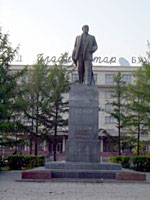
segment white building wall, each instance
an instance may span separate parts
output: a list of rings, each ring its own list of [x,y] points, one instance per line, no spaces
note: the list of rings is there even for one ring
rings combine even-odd
[[[106,80],[106,76],[109,75],[115,75],[118,73],[116,72],[121,72],[122,75],[131,75],[131,80],[133,83],[134,79],[132,73],[140,67],[138,66],[93,66],[93,72],[95,76],[97,79],[96,84],[98,88],[99,94],[99,107],[101,108],[105,108],[105,104],[112,100],[107,98],[107,92],[112,92],[114,91],[114,87],[113,83],[107,83]],[[105,118],[109,116],[109,114],[105,112],[101,112],[100,110],[99,115],[99,129],[106,129],[111,135],[116,136],[118,135],[117,130],[117,129],[114,124],[115,123],[105,123]],[[26,66],[14,65],[12,66],[11,67],[12,71],[18,71],[24,68]],[[78,76],[77,74],[78,74],[76,70],[72,73],[74,74],[70,76],[71,80],[76,80]],[[144,135],[142,136],[143,140],[148,140],[146,139],[150,136],[146,135]],[[64,94],[65,99],[69,99],[69,94]],[[68,113],[64,115],[65,118],[68,117]],[[99,135],[103,136],[103,134],[99,133]],[[33,65],[29,66],[31,68],[32,66]]]

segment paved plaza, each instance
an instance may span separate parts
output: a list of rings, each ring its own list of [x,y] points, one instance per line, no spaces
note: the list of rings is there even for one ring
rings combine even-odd
[[[20,179],[21,171],[11,171],[9,172],[0,172],[0,200],[150,200],[150,184],[148,183],[105,183],[107,182],[101,183],[95,183],[65,182],[25,182],[16,181]]]

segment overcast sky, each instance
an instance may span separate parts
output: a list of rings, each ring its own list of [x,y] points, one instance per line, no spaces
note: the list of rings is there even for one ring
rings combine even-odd
[[[2,27],[2,31],[10,34],[10,40],[15,48],[20,43],[20,50],[19,52],[22,56],[22,63],[27,64],[33,64],[37,58],[37,54],[42,53],[46,56],[58,56],[66,51],[71,54],[74,44],[76,36],[82,33],[81,27],[85,24],[89,25],[90,29],[89,33],[95,36],[98,44],[98,49],[94,56],[109,57],[125,57],[131,64],[131,57],[145,56],[147,49],[147,42],[150,38],[149,0],[0,0],[0,26]]]

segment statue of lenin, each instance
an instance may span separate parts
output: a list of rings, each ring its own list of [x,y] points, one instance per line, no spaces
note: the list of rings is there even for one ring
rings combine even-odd
[[[93,58],[92,54],[98,49],[97,44],[94,36],[88,34],[89,28],[89,26],[88,25],[84,25],[82,28],[82,32],[83,31],[82,35],[76,37],[76,39],[72,56],[73,61],[78,68],[79,79],[79,83],[83,83],[87,85],[92,85],[94,81],[93,73],[92,68],[92,62]]]

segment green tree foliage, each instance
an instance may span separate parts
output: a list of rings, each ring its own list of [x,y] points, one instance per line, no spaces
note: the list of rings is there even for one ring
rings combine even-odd
[[[70,84],[68,71],[63,65],[63,56],[61,61],[58,65],[48,66],[43,58],[37,61],[37,63],[31,68],[33,69],[28,70],[22,87],[23,91],[25,91],[21,99],[21,104],[26,105],[23,108],[24,118],[32,122],[28,125],[24,125],[24,127],[31,135],[35,136],[35,155],[37,155],[37,138],[39,137],[46,138],[50,144],[53,143],[54,145],[54,160],[56,160],[56,153],[57,133],[59,128],[67,125],[67,119],[68,118],[64,119],[64,115],[68,110],[68,103],[64,99],[64,94],[68,92],[70,88]],[[51,141],[51,135],[54,135],[54,141]]]
[[[119,72],[115,75],[114,80],[115,88],[114,95],[112,95],[112,96],[114,100],[108,104],[112,105],[112,109],[108,113],[116,120],[115,125],[117,127],[118,131],[118,152],[120,156],[121,154],[121,129],[123,128],[124,120],[125,122],[124,109],[124,97],[126,85],[124,81],[123,80],[122,76],[120,72]]]
[[[19,95],[18,91],[18,87],[17,83],[24,72],[24,71],[12,73],[10,69],[10,64],[14,59],[14,58],[17,53],[18,48],[14,49],[12,48],[10,43],[8,39],[8,34],[3,34],[0,28],[0,123],[1,145],[4,145],[11,142],[11,137],[10,139],[8,135],[14,135],[18,130],[20,132],[18,124],[19,126],[18,111],[17,113],[18,108],[18,104],[16,100],[18,95]],[[16,142],[14,141],[13,141],[14,145]]]
[[[47,66],[42,63],[43,62],[39,62],[35,64],[34,63],[33,67],[27,70],[23,79],[21,82],[21,88],[22,94],[19,98],[19,103],[21,110],[20,110],[23,123],[22,122],[22,127],[25,132],[29,134],[28,136],[30,140],[30,154],[32,154],[32,139],[36,140],[35,141],[35,155],[39,154],[38,153],[38,137],[41,135],[42,131],[42,125],[39,120],[39,116],[41,113],[41,107],[44,101],[44,98],[42,90],[44,87],[47,74]]]
[[[140,153],[140,135],[142,134],[149,133],[150,123],[150,65],[149,58],[148,56],[148,60],[142,60],[142,67],[141,67],[136,71],[133,74],[135,80],[133,84],[129,84],[129,85],[126,91],[126,110],[127,108],[126,117],[127,121],[126,122],[126,126],[128,126],[130,130],[130,133],[138,135],[137,136],[137,155],[141,154]]]
[[[69,92],[70,87],[70,83],[68,73],[65,68],[64,69],[62,65],[55,65],[50,69],[46,84],[46,87],[44,91],[44,96],[45,94],[46,100],[42,108],[42,112],[43,114],[40,119],[44,119],[42,121],[47,129],[48,129],[48,133],[50,131],[54,133],[54,162],[56,159],[56,151],[57,135],[58,129],[64,127],[69,124],[68,123],[68,119],[66,118],[65,120],[64,115],[64,114],[68,112],[68,101],[64,100],[64,94]]]

